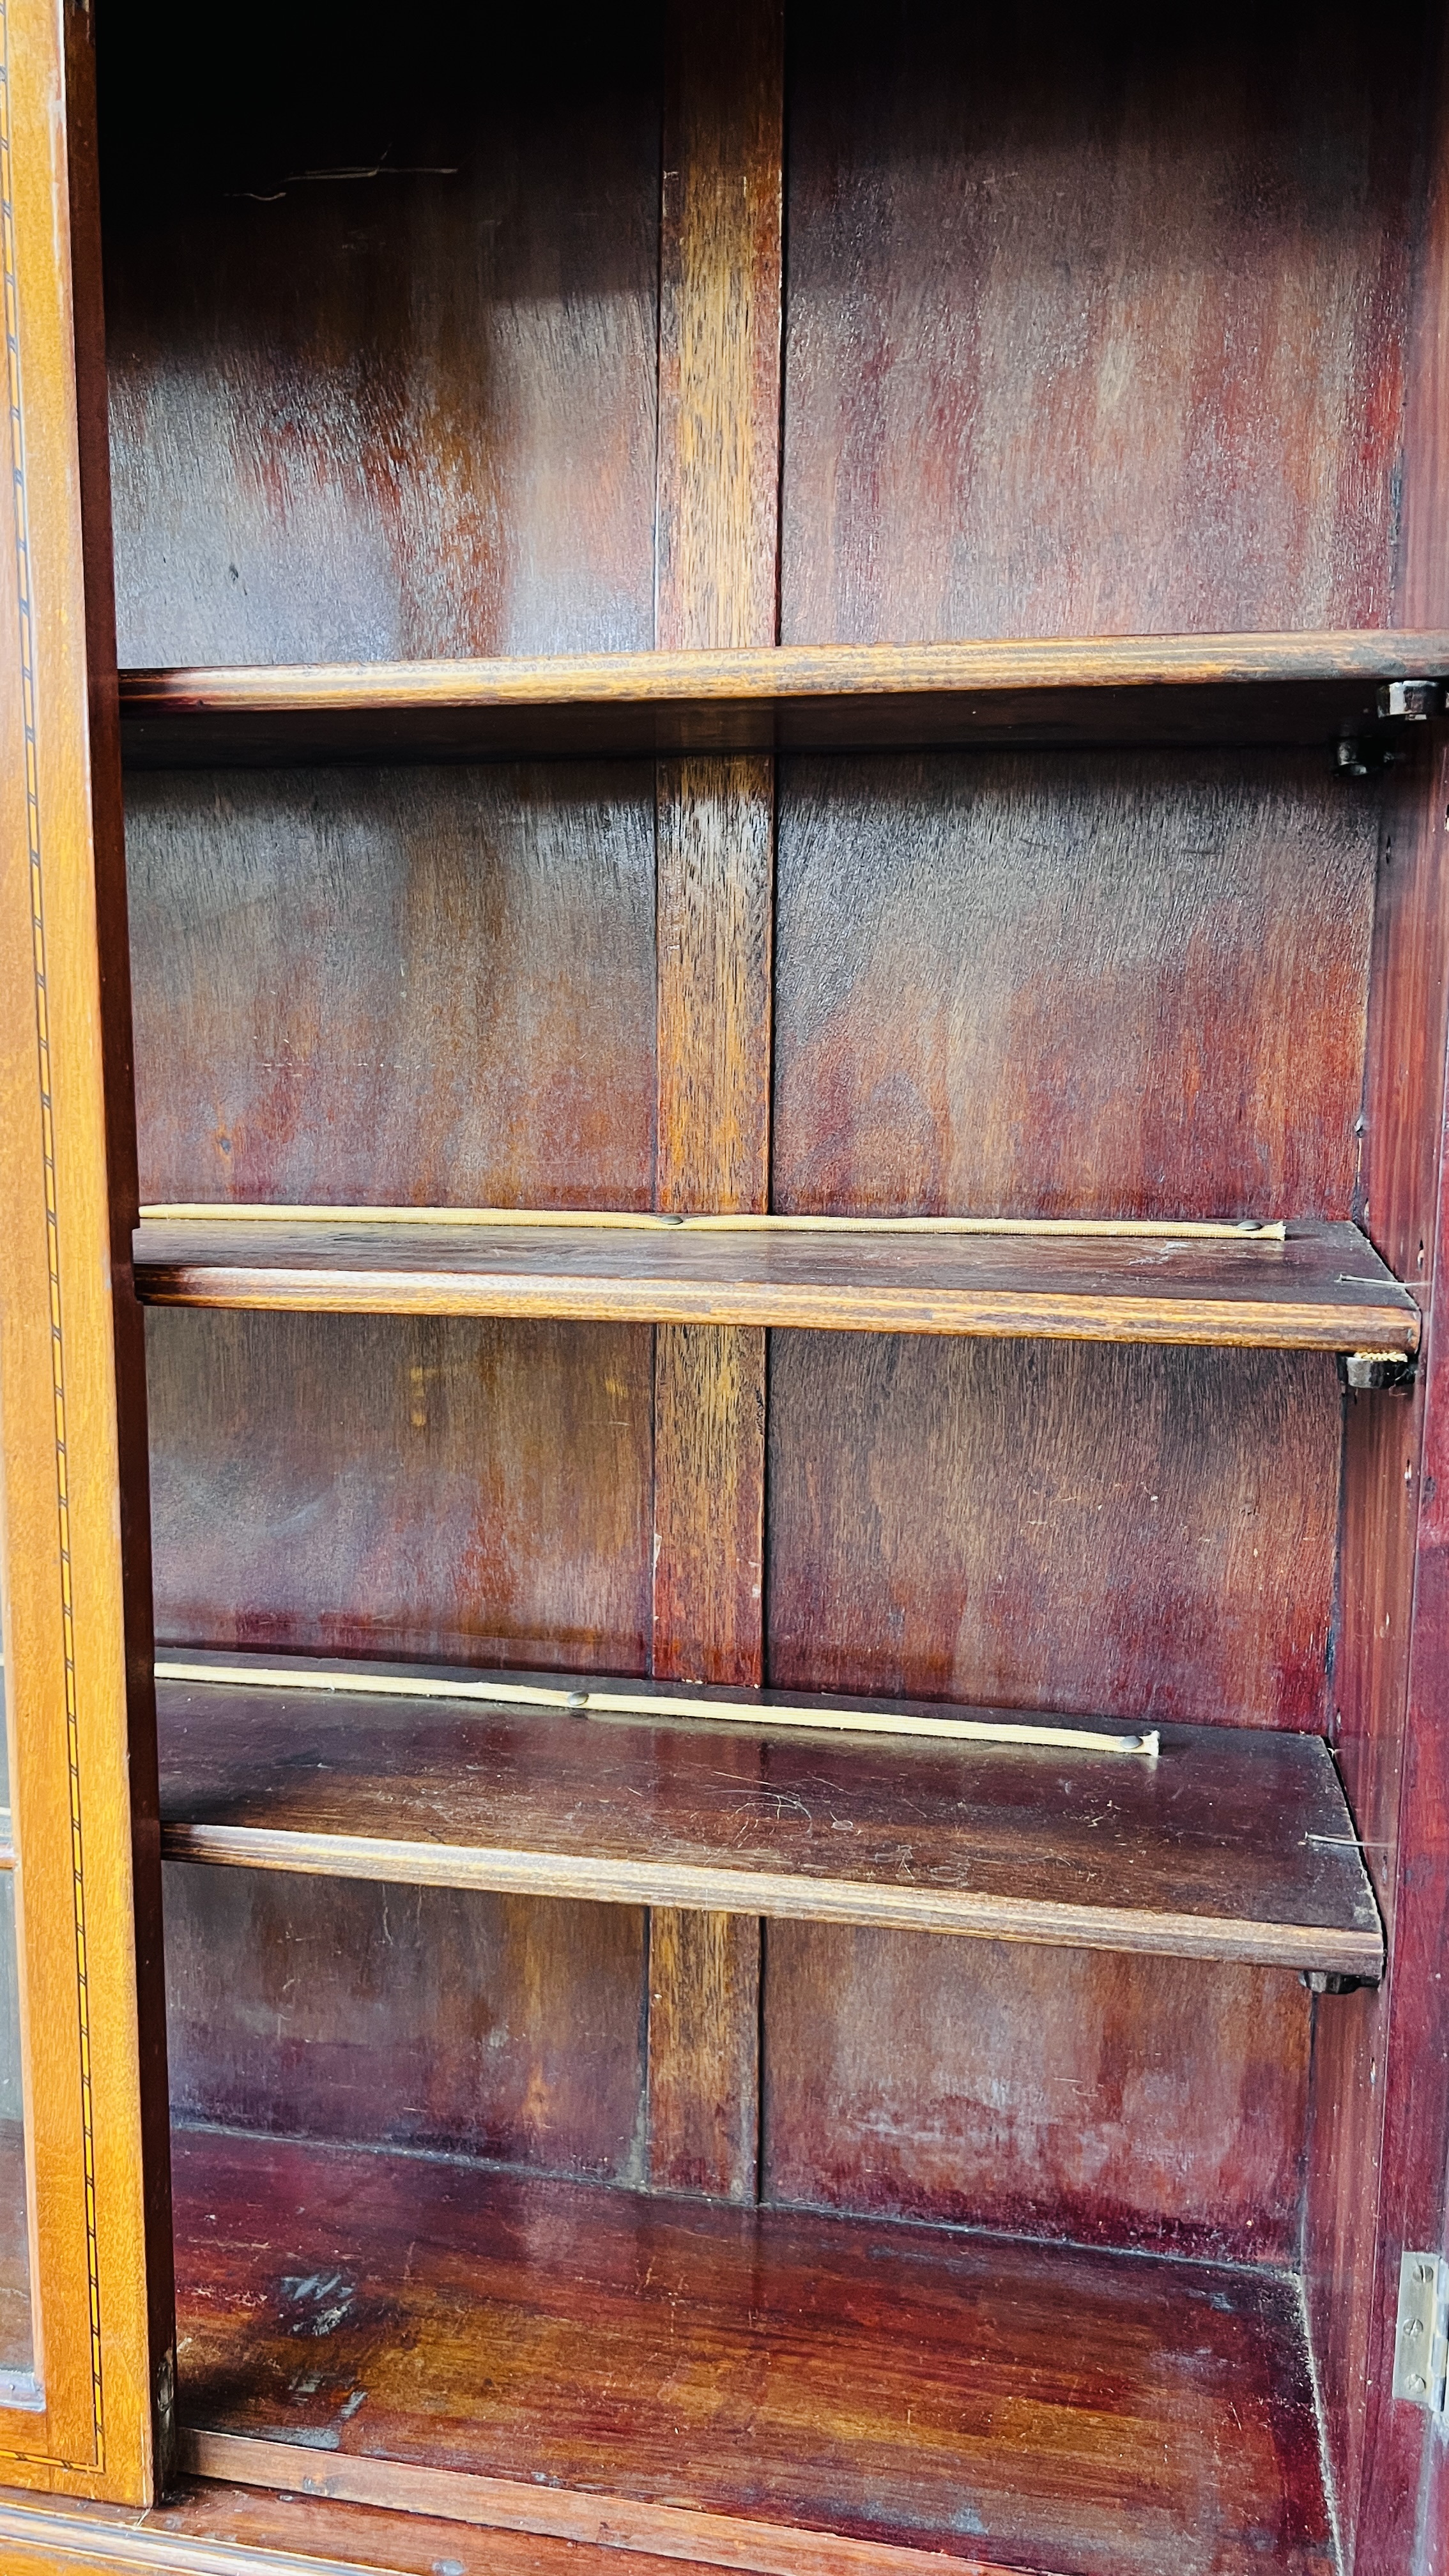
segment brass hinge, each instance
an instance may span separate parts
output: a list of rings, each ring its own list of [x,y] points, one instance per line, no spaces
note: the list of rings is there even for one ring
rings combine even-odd
[[[1431,2253],[1406,2252],[1402,2255],[1397,2315],[1393,2395],[1441,2416],[1446,2412],[1446,2381],[1449,2377],[1449,2262]]]

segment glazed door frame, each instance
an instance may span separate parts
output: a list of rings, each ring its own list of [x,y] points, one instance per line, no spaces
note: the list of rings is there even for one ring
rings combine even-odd
[[[0,225],[6,319],[8,476],[14,500],[0,542],[0,1392],[6,1667],[14,1813],[36,2404],[0,2406],[0,2482],[143,2503],[153,2494],[170,2416],[172,2308],[159,1999],[159,1921],[141,1325],[128,1270],[135,1181],[128,1068],[116,1055],[128,1025],[122,840],[110,591],[85,530],[106,528],[98,252],[96,241],[89,12],[67,0],[0,0]]]

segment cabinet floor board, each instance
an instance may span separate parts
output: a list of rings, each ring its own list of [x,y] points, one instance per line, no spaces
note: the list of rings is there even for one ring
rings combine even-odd
[[[910,2554],[1094,2576],[1230,2576],[1267,2569],[1320,2576],[1332,2559],[1297,2287],[1284,2276],[533,2181],[453,2164],[203,2131],[175,2138],[180,2406],[192,2465],[245,2459],[253,2477],[277,2448],[276,2483],[384,2501],[385,2464],[396,2464],[393,2500],[447,2513],[451,2475],[461,2516],[765,2570],[824,2567],[851,2544],[876,2544],[860,2568]]]

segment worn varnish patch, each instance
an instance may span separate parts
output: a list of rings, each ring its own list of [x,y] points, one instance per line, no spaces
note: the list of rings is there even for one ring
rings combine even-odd
[[[766,1933],[764,2193],[772,2201],[969,2224],[1184,2255],[1284,2265],[1296,2260],[1312,2004],[1292,1972],[976,1941],[964,1958],[934,1959],[914,1934],[773,1922]]]
[[[345,43],[329,11],[298,6],[263,61],[223,18],[205,25],[158,8],[103,50],[111,441],[121,662],[277,662],[644,647],[652,641],[661,100],[655,12],[605,25],[583,9],[506,21],[447,5],[416,12],[404,46],[389,15],[368,5],[349,12]]]

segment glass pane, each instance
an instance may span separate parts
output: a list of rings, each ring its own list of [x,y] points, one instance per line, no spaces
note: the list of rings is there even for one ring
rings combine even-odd
[[[24,2120],[14,1873],[11,1862],[7,1732],[5,1722],[3,1665],[0,1665],[0,1820],[6,1866],[0,1873],[0,2403],[5,2402],[4,2376],[29,2373],[33,2364],[24,2139]]]

